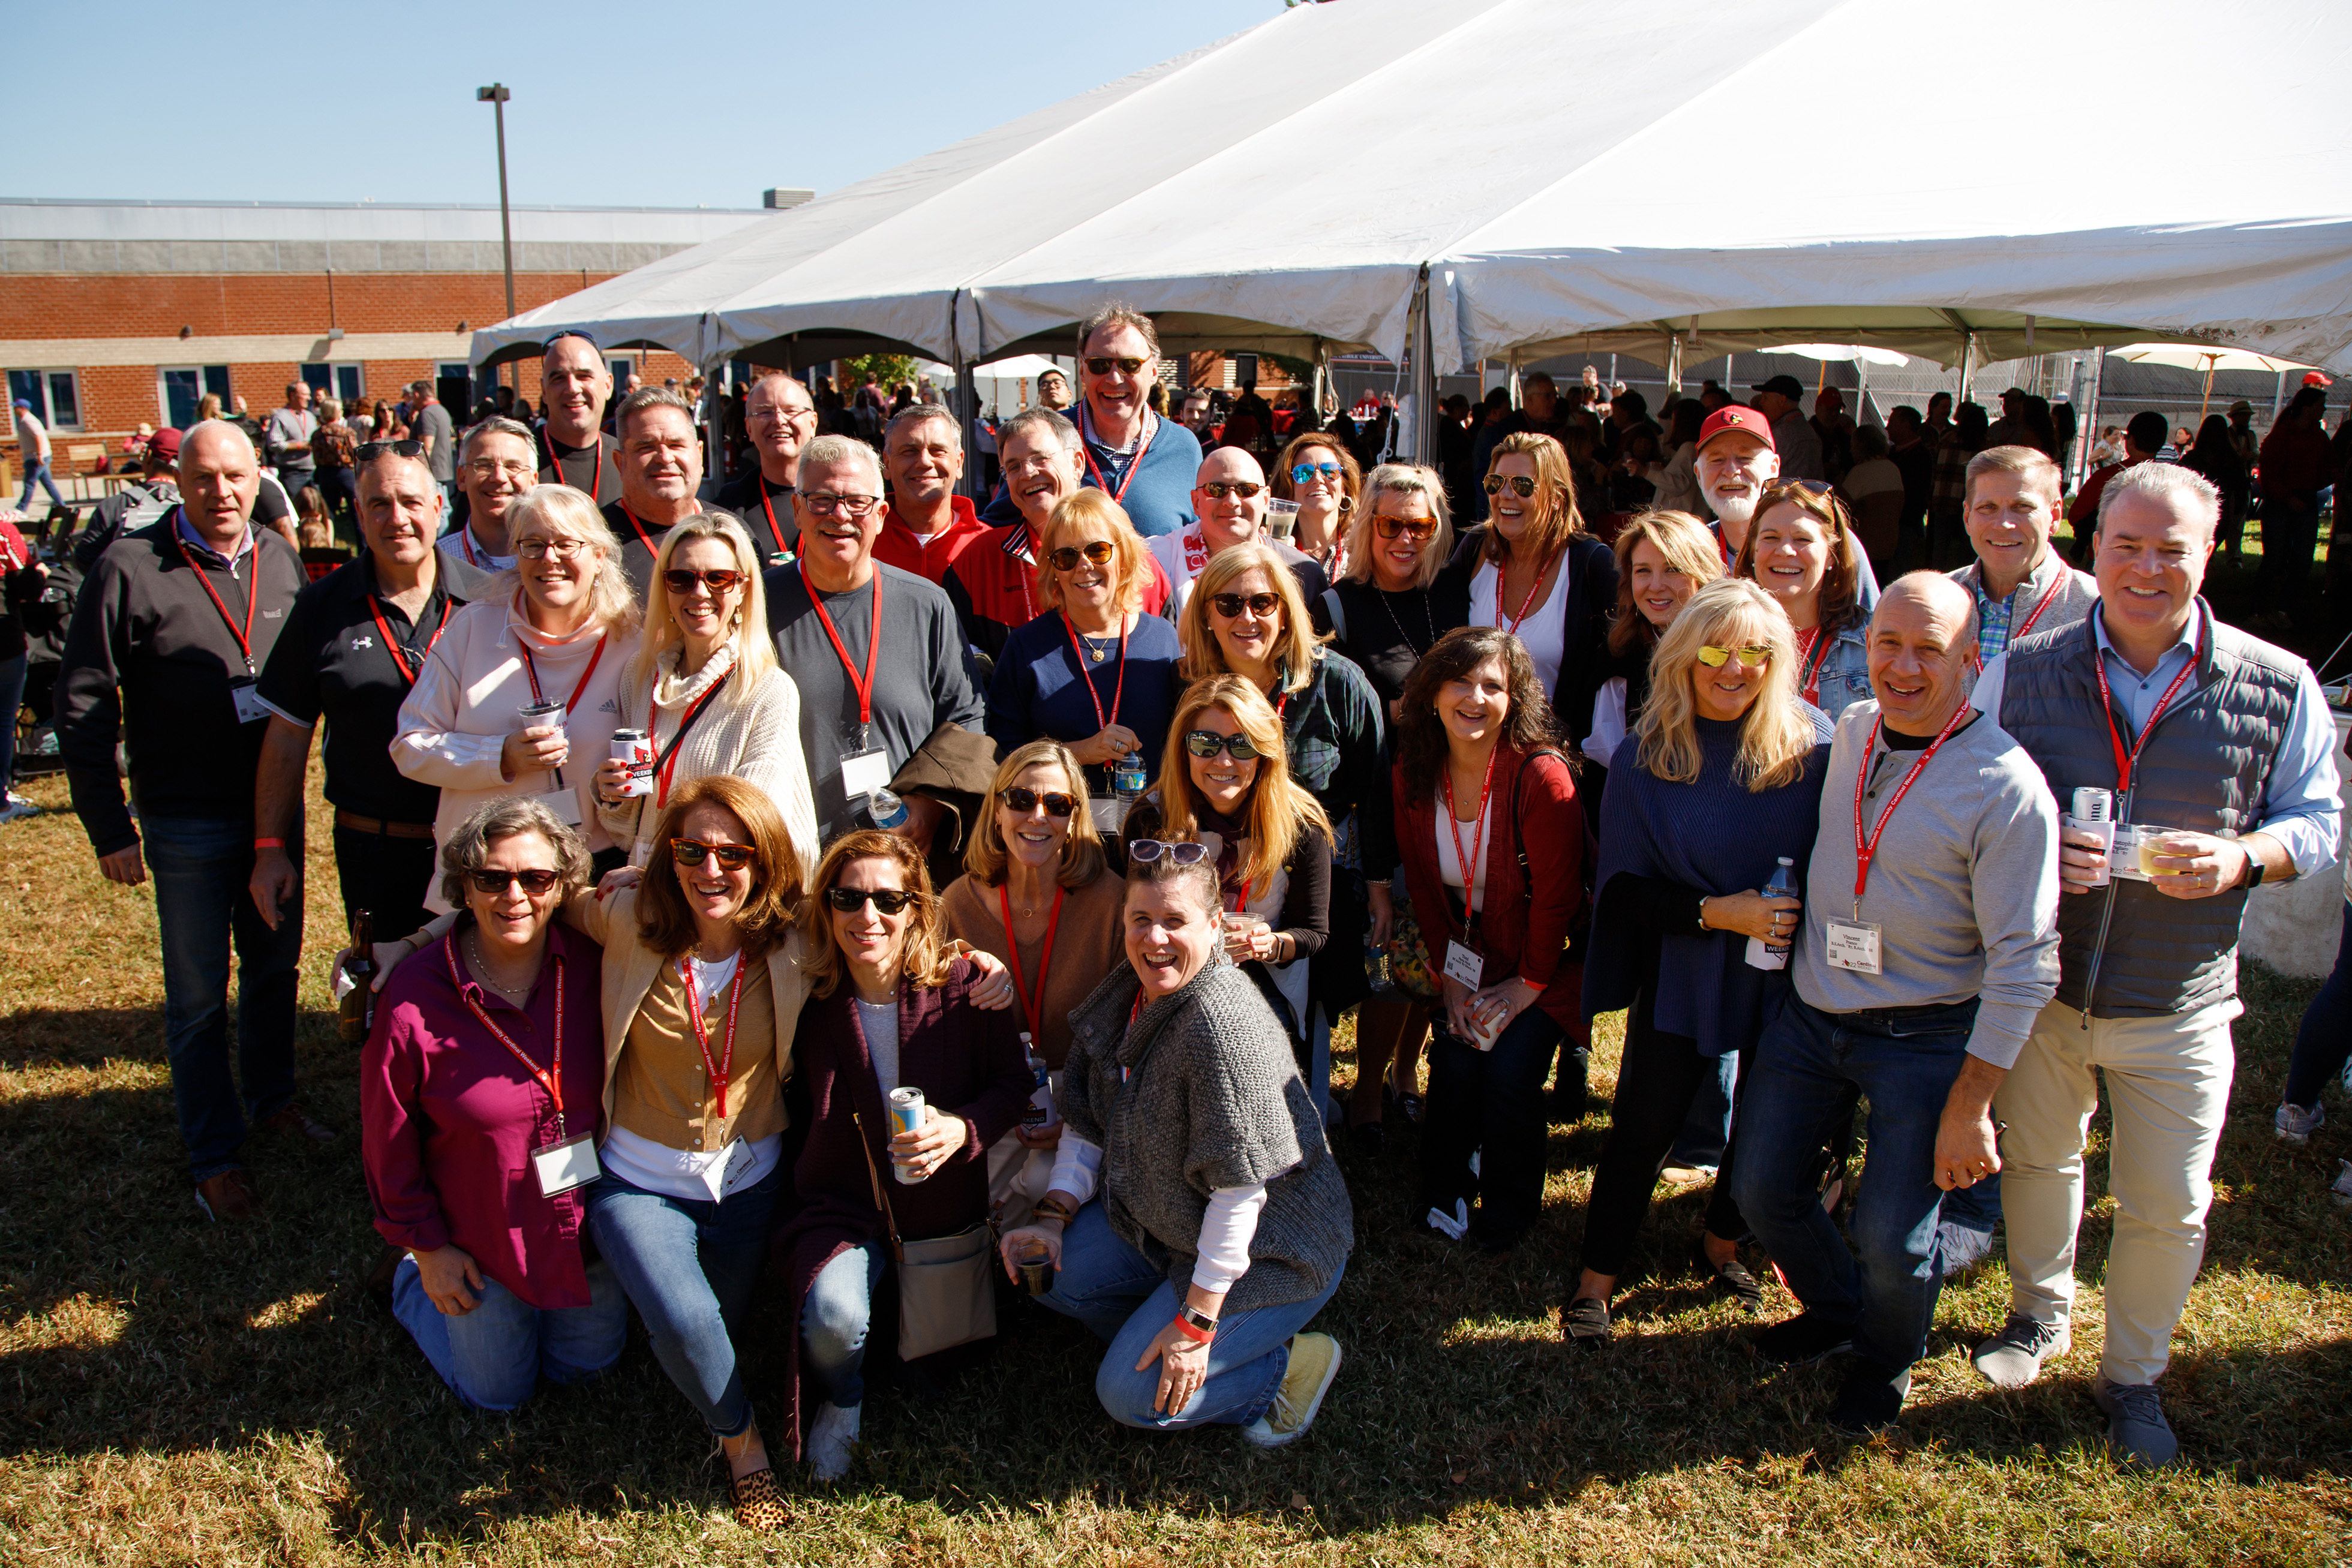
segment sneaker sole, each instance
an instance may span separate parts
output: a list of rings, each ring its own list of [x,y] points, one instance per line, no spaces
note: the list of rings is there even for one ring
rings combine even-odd
[[[1853,1350],[1853,1341],[1849,1339],[1828,1346],[1801,1357],[1778,1358],[1759,1349],[1755,1352],[1758,1360],[1769,1367],[1806,1367],[1819,1364],[1839,1355],[1849,1353]]]
[[[1332,1356],[1324,1376],[1307,1405],[1305,1416],[1298,1426],[1288,1432],[1264,1438],[1255,1437],[1247,1427],[1243,1429],[1244,1438],[1257,1447],[1267,1449],[1282,1447],[1301,1437],[1310,1429],[1319,1413],[1319,1408],[1344,1360],[1343,1347],[1334,1339]]]

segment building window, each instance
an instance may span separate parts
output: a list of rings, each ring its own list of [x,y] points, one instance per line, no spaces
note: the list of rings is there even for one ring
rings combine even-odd
[[[205,395],[219,396],[224,412],[234,412],[229,367],[226,365],[158,367],[159,408],[164,426],[184,430],[197,421],[199,400]]]
[[[317,397],[333,397],[347,406],[362,395],[363,384],[361,365],[353,363],[331,363],[314,362],[300,365],[301,379]]]
[[[78,431],[82,427],[77,372],[70,370],[10,370],[7,374],[12,416],[14,401],[20,398],[27,401],[45,427],[53,431]]]

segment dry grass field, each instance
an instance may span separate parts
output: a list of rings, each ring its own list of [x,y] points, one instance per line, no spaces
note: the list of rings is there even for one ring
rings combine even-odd
[[[8,1564],[683,1563],[2330,1563],[2352,1559],[2352,1244],[2326,1187],[2352,1143],[2352,1114],[2297,1151],[2272,1140],[2269,1115],[2307,987],[2250,973],[2232,1123],[2222,1145],[2212,1242],[2166,1386],[2185,1462],[2157,1478],[2112,1468],[2089,1396],[2095,1331],[2033,1390],[2001,1395],[1977,1382],[1964,1352],[2002,1319],[2008,1286],[1999,1260],[1944,1299],[1899,1437],[1855,1444],[1821,1424],[1836,1368],[1764,1375],[1744,1348],[1741,1323],[1690,1275],[1696,1195],[1658,1204],[1614,1347],[1571,1359],[1555,1331],[1606,1112],[1554,1133],[1547,1221],[1517,1257],[1496,1262],[1406,1229],[1411,1138],[1375,1161],[1342,1154],[1358,1202],[1359,1251],[1327,1320],[1349,1359],[1315,1431],[1296,1447],[1263,1455],[1223,1431],[1156,1439],[1110,1426],[1090,1399],[1093,1346],[1064,1321],[1015,1309],[992,1355],[934,1387],[883,1386],[868,1403],[866,1451],[843,1488],[785,1479],[798,1524],[766,1541],[738,1531],[691,1416],[638,1340],[613,1376],[497,1417],[461,1409],[359,1281],[376,1250],[356,1153],[355,1052],[336,1039],[320,973],[336,942],[332,865],[314,852],[300,1061],[306,1101],[346,1136],[331,1150],[256,1141],[266,1217],[235,1229],[208,1226],[190,1200],[163,1060],[152,893],[100,882],[73,817],[63,812],[0,828],[0,1563]],[[2081,1319],[2095,1329],[2108,1210],[2095,1166]],[[749,1368],[756,1394],[780,1374],[783,1310],[766,1302]],[[1595,1089],[1604,1097],[1616,1068],[1613,1034],[1596,1053]],[[31,793],[62,808],[61,783]]]

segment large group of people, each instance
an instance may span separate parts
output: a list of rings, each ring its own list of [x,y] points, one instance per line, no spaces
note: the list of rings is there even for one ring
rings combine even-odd
[[[1961,494],[1970,564],[1878,581],[1853,498],[1814,473],[1822,446],[1785,391],[1664,413],[1684,461],[1672,498],[1618,520],[1542,384],[1479,445],[1475,524],[1438,468],[1360,461],[1333,434],[1213,447],[1153,406],[1160,353],[1150,318],[1108,305],[1077,328],[1076,398],[1005,422],[995,496],[965,500],[961,426],[945,407],[908,401],[871,442],[825,430],[807,387],[778,373],[750,386],[746,468],[707,486],[691,403],[667,387],[614,395],[597,345],[569,331],[545,344],[541,428],[491,412],[460,434],[372,437],[347,457],[362,552],[317,582],[254,513],[266,453],[225,420],[179,436],[175,505],[105,545],[73,609],[59,712],[74,802],[109,880],[154,880],[163,937],[166,1046],[197,1204],[228,1222],[263,1199],[245,1144],[255,1128],[334,1141],[297,1097],[293,1048],[310,738],[319,728],[343,913],[371,928],[359,1136],[393,1311],[457,1398],[492,1410],[614,1365],[630,1312],[723,1458],[742,1523],[780,1522],[779,1453],[837,1480],[855,1467],[873,1326],[895,1322],[904,1361],[987,1340],[1016,1290],[1105,1342],[1095,1393],[1113,1420],[1151,1430],[1223,1424],[1269,1447],[1307,1430],[1342,1364],[1328,1317],[1357,1236],[1333,1134],[1370,1158],[1418,1121],[1414,1229],[1501,1256],[1525,1246],[1544,1208],[1549,1119],[1581,1114],[1595,1018],[1623,1011],[1626,1040],[1560,1332],[1577,1351],[1602,1352],[1659,1173],[1688,1130],[1713,1121],[1719,1168],[1699,1250],[1711,1286],[1759,1311],[1775,1268],[1802,1309],[1754,1338],[1767,1363],[1853,1358],[1830,1418],[1864,1432],[1895,1421],[1942,1284],[2007,1227],[2012,1314],[1974,1355],[1990,1383],[2016,1387],[2069,1345],[2086,1131],[2105,1078],[2116,1203],[2096,1397],[2119,1457],[2173,1458],[2157,1385],[2201,1252],[2231,1063],[2238,926],[2249,890],[2333,862],[2338,773],[2324,697],[2304,661],[2217,620],[2198,593],[2228,499],[2192,467],[2138,463],[2105,477],[2086,573],[2053,552],[2062,482],[2047,451],[2021,441],[1974,453]],[[763,1278],[791,1305],[788,1373],[763,1435],[739,1351]],[[1357,1070],[1334,1097],[1330,1036],[1352,1012]],[[2316,1066],[2278,1125],[2317,1125]]]

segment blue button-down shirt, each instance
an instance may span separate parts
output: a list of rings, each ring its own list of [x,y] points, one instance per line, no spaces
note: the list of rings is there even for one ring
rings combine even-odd
[[[2282,843],[2299,876],[2309,876],[2336,860],[2340,834],[2340,781],[2335,726],[2315,671],[2305,663],[2264,796],[2256,812],[2256,827]],[[2181,635],[2144,678],[2114,647],[2105,628],[2103,609],[2095,605],[2090,618],[2113,698],[2137,737],[2145,728],[2151,710],[2183,666],[2195,660],[2205,611],[2194,603]],[[1970,697],[1971,705],[1998,718],[2005,680],[2005,654],[1986,665]],[[2193,673],[2174,700],[2177,704],[2197,685]]]
[[[233,577],[237,574],[237,563],[252,553],[256,546],[256,533],[252,523],[247,522],[234,557],[225,555],[210,545],[193,527],[183,506],[175,510],[178,538],[210,563],[230,573]]]

